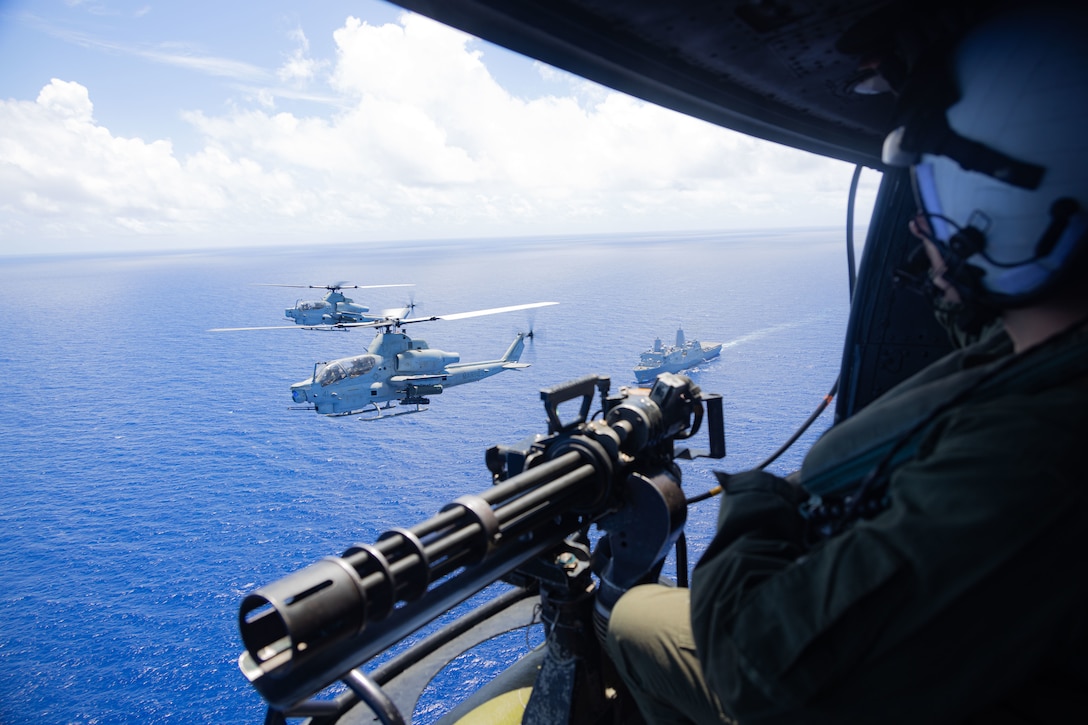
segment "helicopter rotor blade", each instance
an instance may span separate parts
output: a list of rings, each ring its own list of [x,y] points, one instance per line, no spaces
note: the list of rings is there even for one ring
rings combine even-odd
[[[369,285],[355,285],[349,288],[358,289],[375,289],[380,288],[403,287],[415,286],[414,283],[400,283],[398,284],[391,284]]]
[[[296,324],[292,325],[262,326],[223,328],[213,328],[207,331],[212,332],[247,331],[262,330],[317,330],[321,331],[338,330],[344,329],[346,326],[342,324],[332,325],[301,325]]]
[[[352,327],[398,327],[408,324],[441,320],[456,320],[542,307],[560,304],[557,302],[538,302],[465,312],[406,319],[394,317],[389,317],[383,320],[355,323],[343,323],[336,326],[345,328]]]
[[[402,324],[435,320],[454,320],[465,319],[489,315],[550,306],[560,304],[557,302],[537,302],[524,304],[465,312],[402,320]]]
[[[302,284],[267,283],[254,283],[255,286],[268,286],[292,288],[311,289],[324,289],[333,291],[345,288],[356,288],[356,286],[350,286],[343,284],[324,285]]]
[[[282,284],[276,283],[255,283],[255,286],[268,286],[309,289],[324,289],[332,291],[343,289],[372,289],[392,287],[400,287],[415,286],[414,283],[388,284],[372,285],[350,285],[345,282],[331,285]]]

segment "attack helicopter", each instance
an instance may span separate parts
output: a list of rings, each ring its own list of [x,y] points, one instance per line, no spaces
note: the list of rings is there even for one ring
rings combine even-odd
[[[415,286],[411,284],[355,285],[342,281],[327,285],[263,284],[259,286],[269,286],[327,290],[327,294],[320,300],[297,300],[295,306],[285,310],[285,317],[294,321],[294,325],[307,326],[331,325],[379,320],[391,315],[408,314],[404,310],[386,310],[373,314],[369,307],[357,303],[342,293],[343,289],[371,289]]]
[[[538,302],[476,311],[414,318],[393,316],[367,322],[341,324],[341,328],[368,327],[379,329],[365,354],[315,364],[312,377],[291,386],[292,400],[322,415],[337,416],[359,414],[372,410],[379,419],[383,412],[401,405],[416,407],[396,414],[418,411],[430,403],[429,395],[441,394],[446,388],[478,381],[504,371],[528,368],[529,364],[519,362],[526,341],[533,333],[519,332],[505,353],[499,359],[461,363],[459,354],[430,348],[424,340],[410,338],[402,329],[405,325],[438,320],[453,320],[541,307],[558,304],[554,302]]]

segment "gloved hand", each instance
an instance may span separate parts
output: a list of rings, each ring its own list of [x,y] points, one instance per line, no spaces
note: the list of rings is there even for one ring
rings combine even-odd
[[[782,540],[800,544],[804,539],[806,523],[799,511],[799,505],[809,498],[809,494],[802,488],[763,470],[751,470],[735,474],[715,472],[724,492],[718,520],[718,531],[714,543],[716,548],[727,546],[740,537],[749,534],[759,539]]]

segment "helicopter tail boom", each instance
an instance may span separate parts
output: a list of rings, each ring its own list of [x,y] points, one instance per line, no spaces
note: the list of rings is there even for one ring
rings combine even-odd
[[[502,363],[517,363],[524,349],[526,334],[519,332],[515,339],[501,359]]]

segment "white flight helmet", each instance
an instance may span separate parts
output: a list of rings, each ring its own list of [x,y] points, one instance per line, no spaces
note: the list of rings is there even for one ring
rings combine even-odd
[[[944,79],[931,78],[935,85],[956,83],[950,93],[934,92],[935,102],[918,109],[884,141],[884,162],[893,165],[912,165],[917,201],[929,220],[933,238],[948,262],[950,281],[963,292],[1002,308],[1031,303],[1062,279],[1071,259],[1088,254],[1088,12],[1083,8],[1036,6],[995,17],[969,32],[953,51]]]

